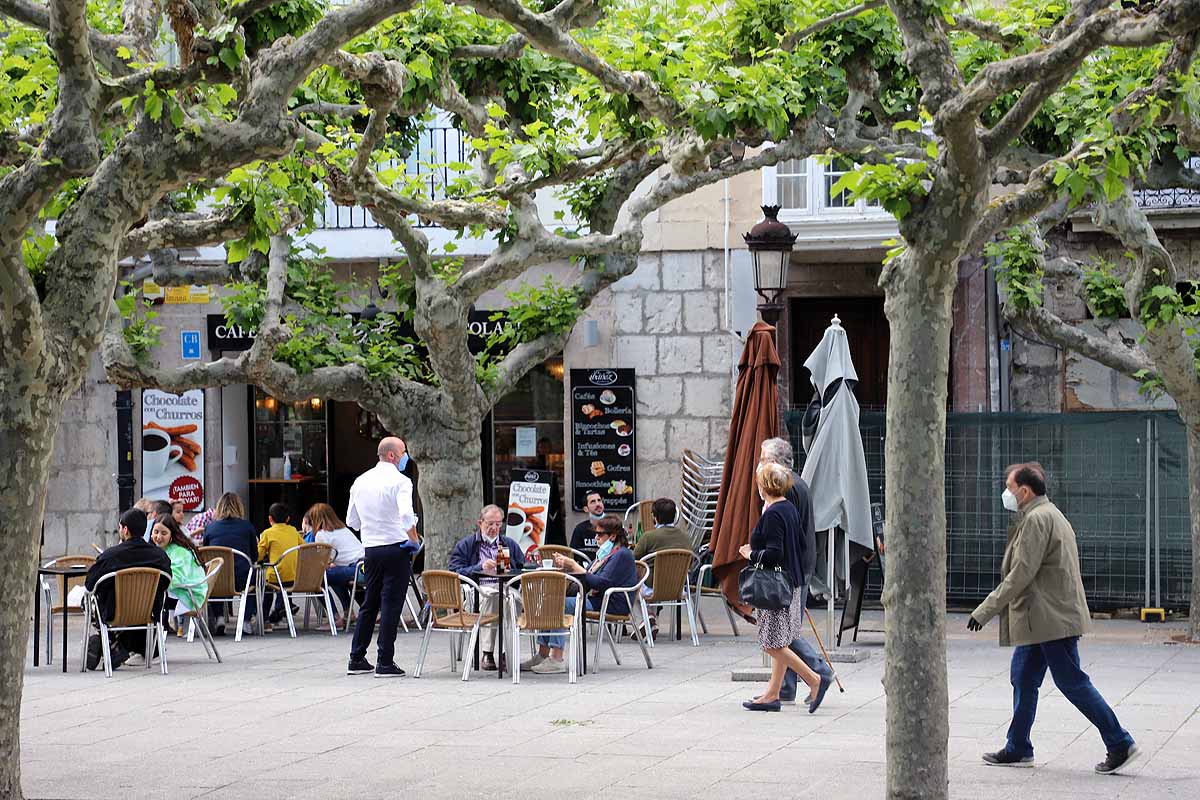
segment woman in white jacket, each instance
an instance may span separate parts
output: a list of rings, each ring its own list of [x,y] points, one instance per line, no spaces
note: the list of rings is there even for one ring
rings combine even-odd
[[[331,545],[337,552],[332,566],[327,569],[326,575],[329,586],[339,600],[343,615],[350,606],[350,591],[356,571],[365,554],[364,547],[354,534],[337,515],[332,507],[325,503],[317,503],[312,506],[305,516],[306,535],[310,528],[314,541]],[[334,621],[336,626],[341,627],[345,619],[340,618]]]

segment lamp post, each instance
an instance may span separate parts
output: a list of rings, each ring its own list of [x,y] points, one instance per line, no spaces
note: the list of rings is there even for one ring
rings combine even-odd
[[[787,225],[777,219],[780,206],[761,206],[765,218],[743,236],[752,257],[755,277],[755,288],[761,299],[758,308],[763,321],[776,326],[783,312],[783,304],[780,298],[787,286],[790,255],[797,236],[791,232]]]

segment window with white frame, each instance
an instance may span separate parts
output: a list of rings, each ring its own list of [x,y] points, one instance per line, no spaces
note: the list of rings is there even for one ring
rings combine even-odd
[[[819,215],[855,213],[868,214],[879,213],[878,201],[851,200],[849,192],[843,191],[833,194],[832,189],[841,177],[855,166],[848,159],[835,159],[826,165],[816,158],[783,160],[776,167],[764,169],[763,178],[763,196],[764,204],[781,206],[780,216],[786,218],[810,217]]]

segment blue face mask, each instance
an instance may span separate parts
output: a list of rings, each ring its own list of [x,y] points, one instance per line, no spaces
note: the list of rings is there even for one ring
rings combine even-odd
[[[402,455],[396,464],[397,469],[402,472],[406,467],[409,461],[409,456],[406,451],[406,453]]]
[[[610,539],[606,541],[597,549],[596,560],[600,560],[606,557],[615,549],[614,540]]]

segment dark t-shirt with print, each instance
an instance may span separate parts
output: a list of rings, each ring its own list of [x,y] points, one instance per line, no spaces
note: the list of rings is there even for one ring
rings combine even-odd
[[[594,558],[595,554],[598,549],[594,527],[594,522],[590,519],[586,519],[574,528],[570,541],[570,547],[575,550],[581,551],[587,554],[589,558]]]

